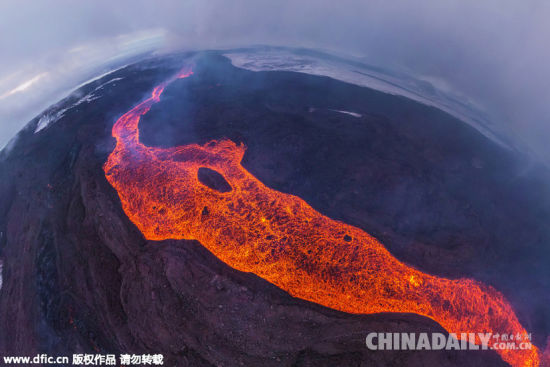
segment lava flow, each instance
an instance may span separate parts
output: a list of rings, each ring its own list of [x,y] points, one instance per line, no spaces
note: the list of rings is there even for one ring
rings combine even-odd
[[[124,211],[148,240],[181,239],[196,240],[228,265],[240,271],[254,273],[296,297],[348,313],[365,314],[384,312],[413,313],[430,317],[451,333],[489,333],[526,334],[511,306],[497,290],[472,279],[446,279],[426,274],[399,261],[389,253],[381,243],[361,229],[324,216],[298,197],[270,189],[242,167],[241,162],[246,147],[227,140],[212,141],[204,145],[193,144],[165,149],[145,146],[139,140],[139,120],[159,98],[167,84],[176,79],[190,76],[192,71],[184,72],[156,87],[149,98],[136,106],[117,120],[112,131],[117,143],[104,166],[106,178],[118,193]],[[497,349],[503,360],[514,366],[539,366],[539,352],[535,346],[529,350]],[[223,176],[229,185],[227,190],[218,190],[202,183],[198,176],[199,168],[214,170]]]

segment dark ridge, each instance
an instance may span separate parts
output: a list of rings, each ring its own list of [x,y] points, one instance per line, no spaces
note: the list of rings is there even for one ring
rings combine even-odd
[[[231,191],[232,189],[230,185],[222,175],[216,171],[205,167],[200,167],[198,171],[198,178],[201,183],[210,188],[217,191],[223,193]]]
[[[37,293],[41,308],[46,320],[50,323],[55,324],[59,306],[58,301],[59,290],[57,272],[56,257],[55,253],[56,251],[52,232],[43,227],[38,240],[41,244],[36,261],[36,285]]]

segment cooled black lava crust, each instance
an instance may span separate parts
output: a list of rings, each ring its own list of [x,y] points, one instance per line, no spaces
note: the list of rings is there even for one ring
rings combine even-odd
[[[409,314],[348,315],[295,299],[260,278],[230,269],[195,241],[147,241],[123,213],[117,194],[105,179],[102,166],[115,144],[110,132],[114,121],[146,95],[152,88],[181,67],[185,54],[139,62],[81,88],[84,95],[110,79],[123,78],[95,92],[101,98],[71,109],[49,128],[33,134],[38,118],[30,122],[10,151],[0,154],[0,257],[3,261],[3,285],[0,291],[0,355],[15,355],[91,353],[163,353],[169,366],[372,366],[493,366],[504,365],[494,352],[428,352],[368,351],[363,342],[368,331],[400,332],[442,331],[438,325],[425,318]],[[243,165],[269,187],[300,196],[323,214],[359,227],[380,239],[396,257],[427,272],[450,277],[473,277],[499,288],[514,306],[523,325],[533,331],[535,342],[542,346],[550,330],[550,276],[549,259],[550,175],[546,168],[528,164],[523,156],[498,146],[462,122],[438,110],[411,101],[326,78],[287,72],[253,72],[232,67],[231,62],[215,51],[194,55],[194,76],[172,83],[140,124],[141,141],[152,146],[172,146],[226,137],[247,144]],[[204,180],[220,190],[229,189],[212,172],[203,172]],[[73,105],[77,97],[71,97],[59,103],[59,108]],[[362,114],[359,118],[332,110],[343,110]]]

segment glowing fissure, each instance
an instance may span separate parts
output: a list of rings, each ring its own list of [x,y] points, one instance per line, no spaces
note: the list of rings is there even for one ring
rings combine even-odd
[[[254,273],[296,297],[348,313],[365,314],[384,312],[414,313],[432,318],[448,331],[455,333],[525,333],[511,306],[497,290],[472,279],[446,279],[426,274],[397,260],[374,238],[362,230],[324,216],[298,197],[270,189],[242,167],[241,162],[246,147],[225,139],[201,145],[193,144],[165,149],[146,146],[139,142],[139,120],[160,97],[165,87],[174,80],[192,75],[192,71],[185,71],[156,87],[150,98],[140,103],[117,120],[112,131],[117,142],[104,167],[106,178],[119,194],[123,210],[148,240],[182,239],[197,240],[217,257],[236,270]],[[534,346],[532,350],[497,350],[503,360],[514,366],[539,366],[539,352]],[[200,183],[197,172],[201,167],[216,171],[224,177],[232,189],[222,192]]]

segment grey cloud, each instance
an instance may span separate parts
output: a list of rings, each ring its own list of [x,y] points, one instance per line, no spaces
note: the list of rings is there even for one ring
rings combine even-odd
[[[545,1],[473,0],[372,1],[352,0],[287,0],[277,1],[255,0],[128,1],[111,1],[77,2],[66,0],[34,1],[30,3],[7,0],[0,5],[0,47],[3,51],[0,61],[0,95],[17,85],[45,71],[58,70],[48,83],[75,84],[79,74],[85,74],[76,66],[68,78],[63,66],[71,50],[103,40],[112,40],[121,35],[142,34],[147,31],[162,32],[162,41],[148,45],[166,50],[182,48],[221,48],[254,44],[265,44],[321,48],[362,59],[368,63],[407,72],[417,77],[433,82],[480,105],[502,130],[540,157],[549,160],[550,119],[545,107],[550,97],[550,48],[545,46],[550,36],[550,3]],[[0,100],[0,147],[23,124],[22,117],[13,114],[13,104]],[[97,53],[98,58],[92,61],[100,65],[105,57],[115,57],[128,51],[121,47]],[[89,75],[92,62],[81,59],[82,67]],[[44,108],[45,101],[36,96],[35,106]],[[30,86],[27,93],[32,94],[34,89]]]

